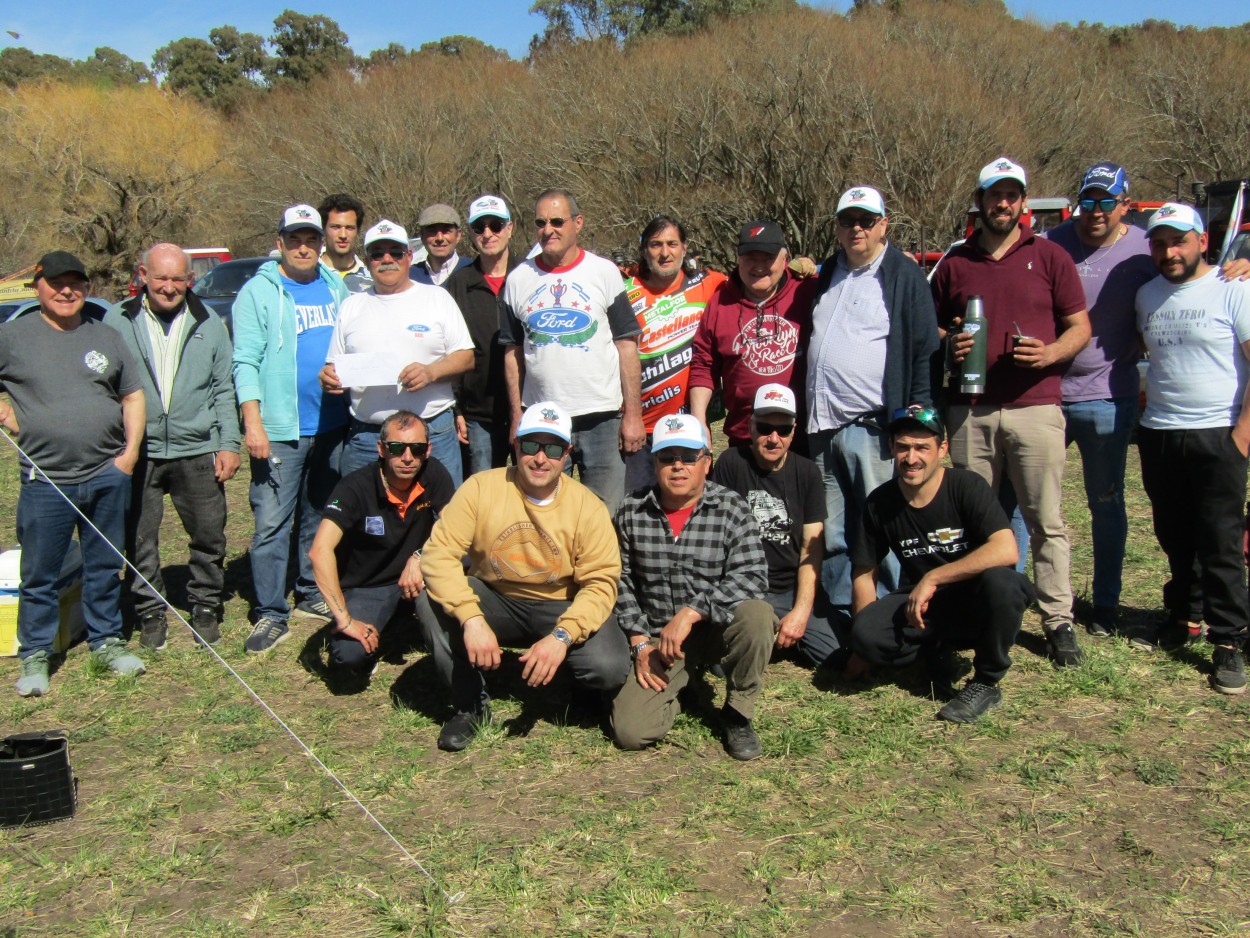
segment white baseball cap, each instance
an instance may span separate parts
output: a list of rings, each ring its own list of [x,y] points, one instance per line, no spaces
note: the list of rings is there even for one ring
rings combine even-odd
[[[1199,234],[1203,233],[1204,227],[1202,219],[1193,207],[1178,203],[1169,202],[1160,207],[1151,217],[1148,224],[1148,231],[1152,231],[1156,228],[1164,226],[1172,227],[1181,231],[1193,231]]]
[[[571,443],[572,420],[557,403],[550,401],[543,401],[531,405],[523,414],[516,433],[518,438],[533,434],[548,434],[558,437],[566,443]]]
[[[304,204],[297,204],[286,209],[283,213],[278,230],[280,235],[303,229],[312,229],[320,234],[324,234],[321,217],[318,211],[310,205]]]
[[[501,218],[505,221],[511,221],[511,216],[508,208],[503,199],[492,195],[483,195],[471,203],[468,210],[468,222],[471,224],[479,218],[490,216]]]
[[[796,399],[793,391],[784,385],[773,383],[761,386],[755,394],[753,413],[759,415],[778,413],[793,417],[797,415]]]
[[[383,241],[394,242],[408,248],[409,244],[409,237],[404,227],[387,219],[382,219],[373,226],[366,232],[363,243],[365,248],[376,242]]]
[[[979,175],[978,184],[979,189],[988,189],[997,182],[1007,179],[1011,179],[1019,182],[1022,188],[1027,188],[1027,180],[1025,171],[1022,167],[1005,157],[1000,157],[982,168]]]
[[[866,186],[855,186],[843,193],[838,202],[835,215],[849,208],[859,208],[868,212],[882,216],[886,215],[883,197],[877,189]]]
[[[691,449],[710,449],[710,445],[702,425],[694,416],[685,414],[678,414],[662,418],[657,423],[653,433],[651,448],[653,453],[668,447],[685,447]]]

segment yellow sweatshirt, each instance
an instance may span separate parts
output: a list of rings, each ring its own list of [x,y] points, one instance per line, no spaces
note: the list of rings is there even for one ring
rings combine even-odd
[[[442,513],[422,551],[421,568],[430,597],[461,623],[483,613],[462,565],[462,558],[469,557],[468,574],[482,580],[502,595],[521,600],[572,602],[558,620],[577,643],[595,633],[614,610],[621,567],[617,537],[607,508],[593,492],[568,476],[563,477],[554,500],[544,507],[526,500],[515,480],[514,466],[475,473],[462,484]]]

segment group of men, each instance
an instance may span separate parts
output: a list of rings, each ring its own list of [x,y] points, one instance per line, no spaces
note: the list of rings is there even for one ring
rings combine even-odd
[[[732,275],[688,269],[683,225],[661,214],[642,231],[635,277],[579,246],[584,220],[572,192],[552,188],[534,202],[535,249],[521,262],[511,258],[512,214],[502,198],[484,194],[468,207],[475,259],[459,256],[460,216],[450,205],[432,204],[417,219],[426,257],[415,260],[405,228],[384,218],[364,231],[364,206],[344,194],[282,212],[275,253],[237,297],[232,334],[189,292],[190,262],[173,244],[144,253],[141,293],[95,323],[80,316],[86,273],[73,257],[54,251],[35,275],[42,311],[0,329],[0,374],[13,402],[0,416],[27,452],[18,522],[23,551],[20,694],[45,694],[55,617],[55,572],[77,519],[59,503],[76,503],[100,530],[84,531],[84,609],[92,651],[121,674],[143,671],[122,640],[115,558],[97,538],[122,543],[139,572],[130,589],[142,645],[164,648],[167,626],[156,537],[167,492],[191,537],[190,625],[201,642],[219,641],[226,483],[249,456],[254,624],[245,649],[265,653],[289,636],[292,614],[330,622],[330,664],[368,679],[387,624],[410,603],[453,706],[438,745],[462,750],[491,717],[483,672],[499,667],[502,646],[524,646],[522,677],[533,687],[549,684],[566,659],[574,681],[606,698],[617,744],[636,749],[664,737],[680,709],[679,692],[704,665],[725,675],[724,746],[737,759],[761,754],[752,718],[772,652],[793,647],[814,666],[896,667],[920,658],[952,699],[938,716],[965,723],[996,705],[1025,607],[1036,595],[1052,659],[1061,667],[1080,663],[1060,493],[1065,446],[1074,439],[1082,451],[1095,545],[1093,636],[1115,632],[1125,534],[1123,487],[1140,335],[1152,358],[1140,439],[1144,482],[1169,566],[1167,638],[1206,618],[1218,691],[1243,692],[1247,593],[1240,538],[1250,420],[1242,406],[1250,344],[1250,288],[1207,265],[1202,220],[1189,206],[1164,205],[1145,234],[1124,224],[1129,182],[1123,167],[1098,163],[1081,180],[1079,216],[1042,238],[1021,218],[1028,201],[1025,170],[1003,157],[981,169],[974,195],[982,226],[944,258],[931,280],[887,238],[889,219],[879,190],[853,186],[836,203],[838,249],[807,279],[793,275],[783,229],[765,218],[743,225]],[[65,441],[69,401],[47,403],[44,347],[72,364],[97,415],[88,432]],[[977,340],[988,348],[983,393],[942,392],[945,348],[956,372]],[[1009,483],[1030,531],[1035,585],[1013,568],[1020,554],[1001,503]],[[730,446],[713,467],[709,421],[719,391]],[[954,651],[973,648],[973,677],[956,693]],[[977,296],[986,314],[980,338],[963,329],[964,309]]]

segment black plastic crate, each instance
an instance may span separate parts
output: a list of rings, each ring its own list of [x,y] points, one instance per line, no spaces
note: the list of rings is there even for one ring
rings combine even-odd
[[[0,827],[8,828],[49,823],[74,816],[76,806],[76,786],[68,756],[68,741],[63,731],[47,733],[28,733],[9,736],[0,743]]]

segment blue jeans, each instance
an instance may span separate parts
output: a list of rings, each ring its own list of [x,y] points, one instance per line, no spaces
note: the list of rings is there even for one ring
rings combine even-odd
[[[451,476],[454,485],[458,487],[462,480],[460,445],[455,432],[453,408],[449,408],[427,422],[431,455],[438,459]],[[380,435],[380,425],[368,424],[352,419],[348,438],[343,450],[341,472],[344,476],[365,466],[375,464],[379,458],[377,446]]]
[[[1124,498],[1126,459],[1136,413],[1137,399],[1122,398],[1071,403],[1062,405],[1066,419],[1066,445],[1076,443],[1082,459],[1084,486],[1090,514],[1093,551],[1093,602],[1095,607],[1115,608],[1119,605],[1128,526]]]
[[[297,526],[298,572],[295,589],[305,600],[320,600],[308,554],[327,498],[339,480],[345,428],[302,438],[295,441],[271,441],[271,457],[267,460],[250,459],[251,479],[249,498],[254,517],[255,529],[250,555],[253,584],[256,596],[255,618],[268,617],[285,622],[289,616],[287,576],[293,526]]]
[[[493,422],[466,420],[469,441],[467,449],[468,465],[465,471],[465,476],[492,468],[499,468],[507,465],[510,449],[508,442],[509,427],[507,421]]]
[[[883,430],[859,424],[852,424],[836,431],[819,431],[809,436],[809,446],[812,458],[821,469],[824,482],[827,516],[824,527],[826,553],[821,572],[821,583],[833,607],[851,606],[851,564],[849,554],[867,496],[878,487],[893,478],[893,461],[888,454],[889,437]],[[888,553],[879,566],[878,595],[884,595],[897,589],[899,578],[899,563],[893,553]]]
[[[119,554],[125,545],[126,514],[130,501],[132,478],[110,464],[103,472],[83,483],[58,485],[66,498],[40,477],[30,480],[28,472],[23,474],[17,508],[17,535],[22,548],[18,615],[19,655],[23,659],[40,650],[51,653],[60,619],[57,583],[73,534],[78,531],[83,563],[82,608],[89,646],[94,649],[109,637],[122,637],[123,627],[120,605],[122,582],[118,575],[124,564]],[[103,538],[77,516],[75,506],[99,529]]]
[[[818,588],[815,601],[804,634],[796,644],[797,650],[816,668],[828,662],[839,650],[848,648],[851,619],[849,613],[833,610],[822,589]],[[763,596],[780,619],[792,610],[794,602],[793,592],[770,593]]]
[[[657,481],[651,445],[651,439],[649,435],[647,441],[640,450],[625,457],[625,493],[629,494],[639,489],[648,488],[655,485]]]
[[[573,451],[565,472],[571,475],[573,466],[578,465],[580,481],[599,496],[613,516],[623,500],[625,487],[625,464],[620,449],[619,435],[621,419],[619,413],[599,413],[573,417],[572,441]]]
[[[1013,486],[1009,478],[1004,474],[999,489],[998,496],[1000,505],[1009,519],[1010,527],[1018,549],[1018,559],[1014,569],[1023,575],[1026,571],[1030,548],[1030,536]]]

